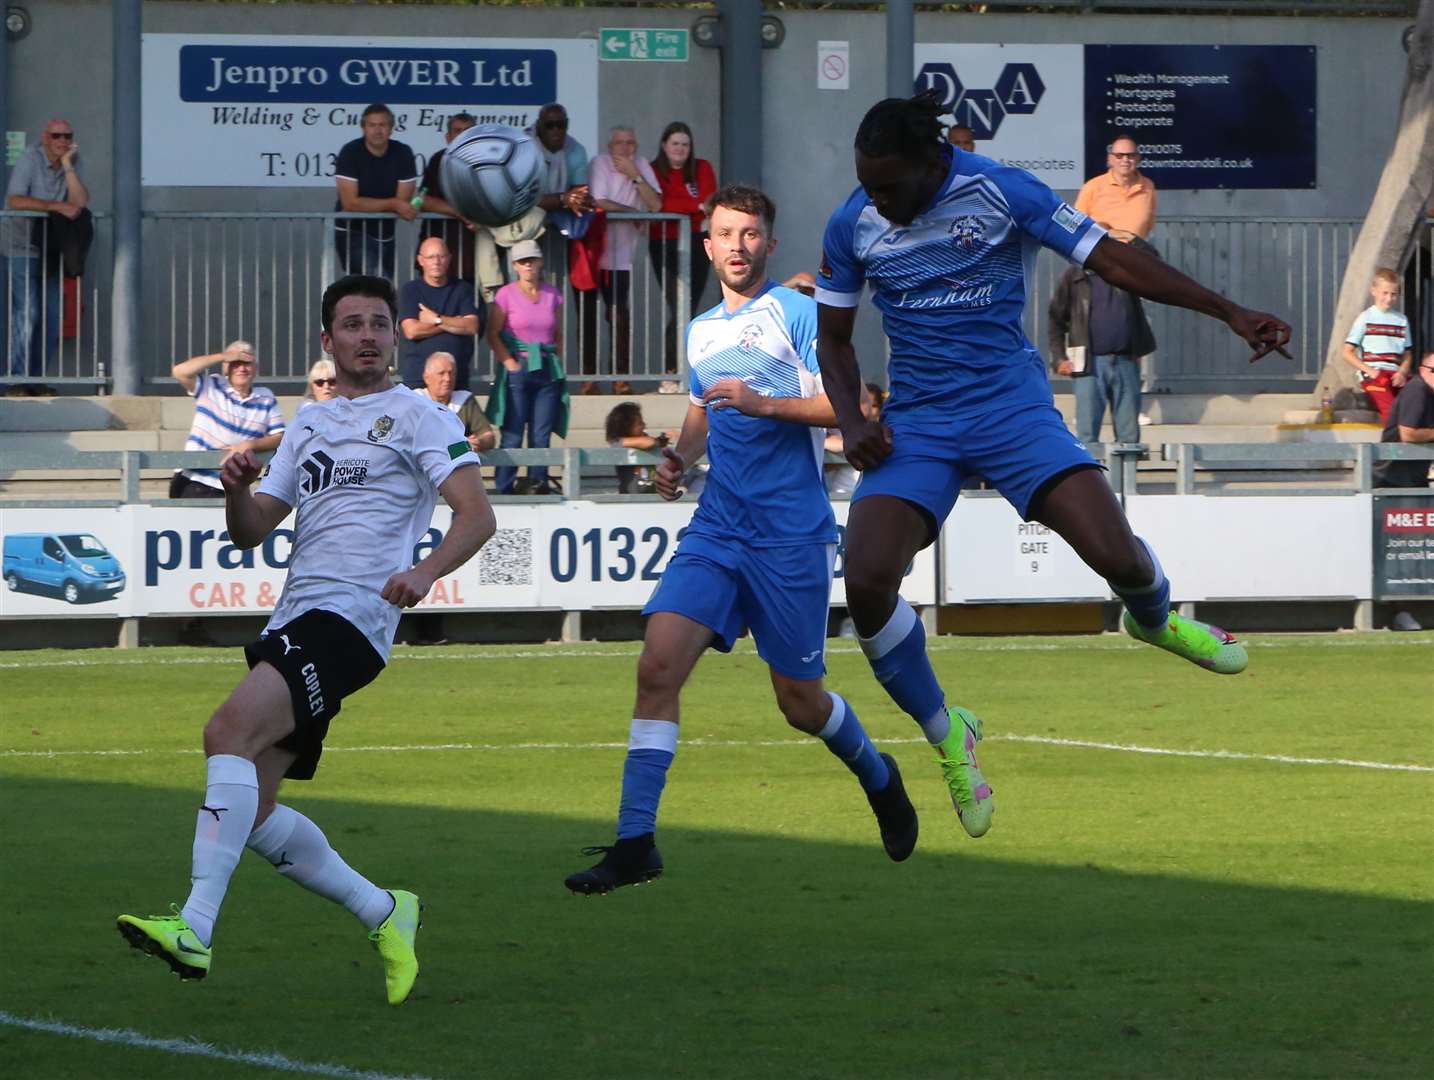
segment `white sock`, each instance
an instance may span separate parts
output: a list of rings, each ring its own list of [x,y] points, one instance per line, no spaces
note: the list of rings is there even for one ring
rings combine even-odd
[[[214,926],[231,876],[240,859],[257,813],[258,803],[258,782],[254,764],[246,759],[231,755],[214,755],[207,759],[207,784],[204,801],[198,812],[192,854],[192,889],[181,913],[187,924],[205,945],[211,944]]]
[[[248,836],[247,846],[266,859],[282,874],[310,891],[343,906],[370,930],[376,929],[392,912],[395,901],[388,891],[379,888],[348,866],[332,847],[319,827],[305,816],[289,807],[278,804],[266,821]]]

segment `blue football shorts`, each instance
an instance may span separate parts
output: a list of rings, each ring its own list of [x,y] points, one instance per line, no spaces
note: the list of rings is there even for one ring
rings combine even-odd
[[[749,627],[761,658],[774,670],[793,679],[819,679],[825,674],[824,657],[832,576],[836,547],[833,543],[754,548],[737,541],[687,533],[670,561],[642,614],[674,612],[709,628],[714,634],[713,647],[726,653]]]
[[[986,479],[1011,503],[1024,519],[1029,521],[1032,499],[1050,480],[1075,469],[1101,466],[1068,429],[1060,413],[1048,399],[1015,401],[970,414],[954,413],[929,404],[906,410],[891,408],[881,416],[892,432],[892,452],[876,469],[863,472],[851,498],[853,502],[875,495],[895,496],[926,510],[937,529],[947,519],[968,476]]]

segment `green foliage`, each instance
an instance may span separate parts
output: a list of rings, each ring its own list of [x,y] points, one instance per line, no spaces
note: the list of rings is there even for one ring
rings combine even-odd
[[[185,896],[195,807],[203,784],[199,728],[246,669],[236,653],[194,650],[5,654],[0,776],[6,950],[0,1011],[390,1073],[434,1077],[731,1077],[1290,1078],[1434,1075],[1430,1013],[1434,774],[1266,761],[1264,755],[1434,765],[1429,706],[1434,634],[1257,638],[1247,674],[1218,679],[1123,638],[933,640],[942,682],[987,720],[983,759],[999,807],[990,836],[966,839],[916,729],[887,702],[851,641],[832,642],[829,678],[902,765],[923,826],[912,860],[890,865],[855,780],[827,752],[780,721],[761,661],[748,648],[704,659],[684,697],[683,738],[664,800],[659,837],[669,872],[659,884],[590,900],[567,896],[562,876],[588,863],[577,848],[610,841],[632,693],[635,645],[407,649],[337,717],[317,780],[284,789],[353,865],[382,884],[416,889],[428,904],[415,999],[398,1011],[385,1006],[378,962],[353,919],[246,856],[222,914],[211,977],[192,986],[124,947],[112,924],[119,911],[157,912]],[[0,1075],[19,1077],[259,1077],[267,1070],[13,1029],[0,1022]],[[1029,738],[1258,755],[1252,759],[1163,756],[1033,741]]]

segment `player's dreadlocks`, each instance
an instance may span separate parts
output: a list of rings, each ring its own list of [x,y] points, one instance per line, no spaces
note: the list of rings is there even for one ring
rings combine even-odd
[[[911,98],[887,98],[872,106],[863,119],[856,134],[855,149],[865,157],[872,158],[896,156],[907,160],[918,161],[938,158],[941,154],[944,135],[940,119],[944,106],[939,93],[932,89]]]

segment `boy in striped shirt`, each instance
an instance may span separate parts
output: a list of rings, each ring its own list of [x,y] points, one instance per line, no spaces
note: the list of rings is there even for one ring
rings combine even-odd
[[[1369,291],[1374,303],[1357,317],[1346,339],[1343,351],[1345,360],[1359,370],[1362,390],[1378,412],[1381,422],[1387,421],[1397,392],[1408,380],[1412,364],[1412,342],[1407,316],[1395,309],[1401,290],[1399,278],[1392,269],[1378,268]]]
[[[277,448],[285,427],[276,398],[270,389],[253,386],[258,367],[252,345],[241,340],[230,343],[223,352],[193,357],[172,367],[172,375],[195,400],[196,408],[191,430],[185,445],[185,450],[225,450],[231,455],[248,449],[257,453]],[[169,491],[170,498],[222,498],[224,493],[216,470],[184,469],[174,474]],[[207,372],[215,363],[222,363],[222,376]]]

